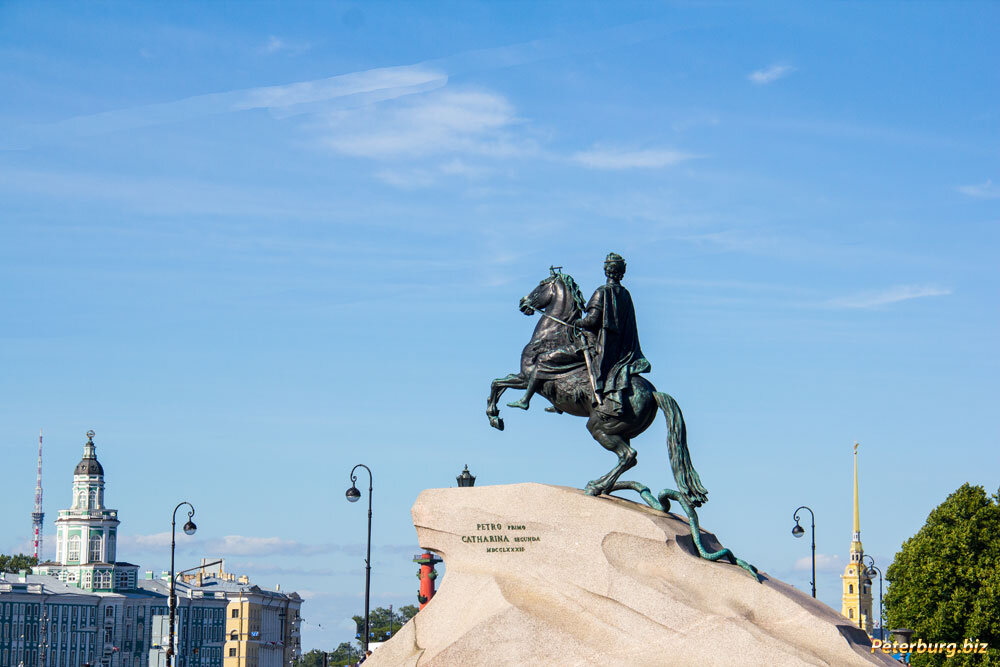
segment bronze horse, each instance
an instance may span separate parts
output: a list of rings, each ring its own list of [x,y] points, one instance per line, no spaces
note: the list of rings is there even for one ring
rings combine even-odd
[[[686,441],[686,430],[681,410],[672,397],[656,390],[652,383],[638,375],[632,375],[620,416],[609,415],[598,409],[582,351],[586,341],[570,324],[582,315],[585,301],[573,277],[551,268],[550,275],[520,301],[520,310],[528,316],[537,311],[542,313],[529,343],[523,348],[519,372],[493,380],[486,413],[493,427],[503,431],[504,423],[499,416],[498,401],[507,388],[524,389],[533,371],[541,381],[538,392],[554,406],[546,410],[587,418],[587,429],[595,440],[618,457],[618,462],[610,471],[586,485],[585,490],[590,496],[611,493],[623,473],[636,465],[637,452],[629,442],[648,428],[654,419],[658,408],[664,412],[668,427],[668,447],[674,475],[680,492],[692,507],[697,507],[707,500],[707,492],[691,463]]]

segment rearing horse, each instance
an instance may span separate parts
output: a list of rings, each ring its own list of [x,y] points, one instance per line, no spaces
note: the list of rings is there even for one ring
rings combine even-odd
[[[520,372],[493,380],[486,413],[492,426],[502,431],[505,423],[499,416],[498,401],[507,388],[526,389],[533,372],[540,385],[537,392],[550,401],[553,406],[545,410],[588,418],[587,429],[600,444],[617,455],[619,461],[608,473],[587,483],[585,493],[596,496],[626,489],[637,491],[648,505],[663,512],[669,511],[670,500],[678,501],[687,516],[693,541],[701,557],[713,561],[724,558],[746,570],[760,582],[756,567],[736,557],[727,547],[710,553],[703,546],[696,508],[707,501],[707,492],[692,464],[686,441],[686,428],[682,413],[676,401],[637,374],[630,375],[630,387],[622,393],[623,403],[620,415],[614,416],[599,411],[582,350],[586,342],[572,325],[581,315],[585,307],[584,299],[572,277],[553,268],[548,276],[528,295],[520,300],[519,309],[528,316],[538,310],[542,315],[521,355]],[[630,444],[631,439],[645,431],[654,420],[657,408],[664,412],[668,429],[667,442],[671,465],[678,490],[665,489],[655,496],[643,483],[618,480],[626,470],[635,466],[637,454]]]
[[[581,351],[585,342],[570,324],[581,316],[586,303],[572,276],[550,268],[550,275],[520,301],[519,309],[528,316],[539,310],[542,315],[521,355],[520,372],[493,380],[486,413],[493,427],[503,431],[504,424],[499,415],[498,400],[507,388],[525,389],[533,372],[541,382],[537,392],[550,401],[553,407],[546,410],[588,418],[587,429],[595,440],[618,457],[618,462],[608,473],[586,484],[585,491],[591,495],[610,493],[623,473],[636,465],[637,454],[629,442],[648,428],[654,419],[658,407],[664,412],[669,430],[668,445],[673,472],[680,492],[694,508],[707,501],[707,492],[691,463],[686,441],[686,430],[681,410],[672,397],[656,390],[650,382],[638,375],[631,375],[629,389],[623,393],[622,414],[613,416],[597,410],[595,396]]]

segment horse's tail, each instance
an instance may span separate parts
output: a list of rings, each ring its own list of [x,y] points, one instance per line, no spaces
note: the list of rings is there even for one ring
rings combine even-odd
[[[693,507],[698,507],[707,501],[707,490],[702,483],[699,476],[692,463],[686,440],[686,427],[680,407],[672,397],[662,392],[652,392],[657,404],[663,412],[667,422],[668,432],[667,442],[672,470],[679,491],[687,497]]]

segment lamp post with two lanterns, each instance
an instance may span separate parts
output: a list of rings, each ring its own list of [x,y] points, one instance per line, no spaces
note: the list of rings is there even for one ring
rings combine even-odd
[[[883,607],[883,576],[881,570],[875,566],[873,557],[865,553],[862,558],[862,565],[867,558],[868,566],[866,573],[870,580],[878,573],[880,586],[880,602],[879,609],[880,613],[879,620],[880,631],[884,634],[884,623],[885,621]],[[883,639],[886,637],[879,637]]]

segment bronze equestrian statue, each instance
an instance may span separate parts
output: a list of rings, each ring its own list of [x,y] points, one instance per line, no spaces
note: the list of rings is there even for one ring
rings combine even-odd
[[[636,490],[651,507],[667,512],[671,499],[679,503],[687,515],[696,546],[702,556],[714,561],[724,557],[757,576],[756,568],[735,557],[728,548],[710,554],[702,546],[695,508],[707,501],[707,491],[692,464],[687,445],[686,427],[680,408],[672,397],[658,390],[640,374],[649,372],[652,367],[641,351],[632,296],[621,283],[627,268],[623,257],[611,252],[603,264],[607,280],[586,303],[573,277],[552,266],[549,276],[519,302],[519,308],[525,315],[542,314],[521,356],[520,372],[493,380],[486,413],[492,426],[502,431],[505,425],[499,414],[498,401],[506,389],[525,389],[525,394],[508,406],[528,410],[532,396],[539,393],[552,404],[546,411],[586,417],[588,432],[604,447],[617,455],[618,462],[609,472],[587,483],[584,492],[596,496],[626,489]],[[637,454],[629,442],[650,427],[658,408],[664,413],[668,428],[667,442],[672,470],[678,489],[665,489],[656,495],[639,482],[618,480],[623,473],[636,465]]]

